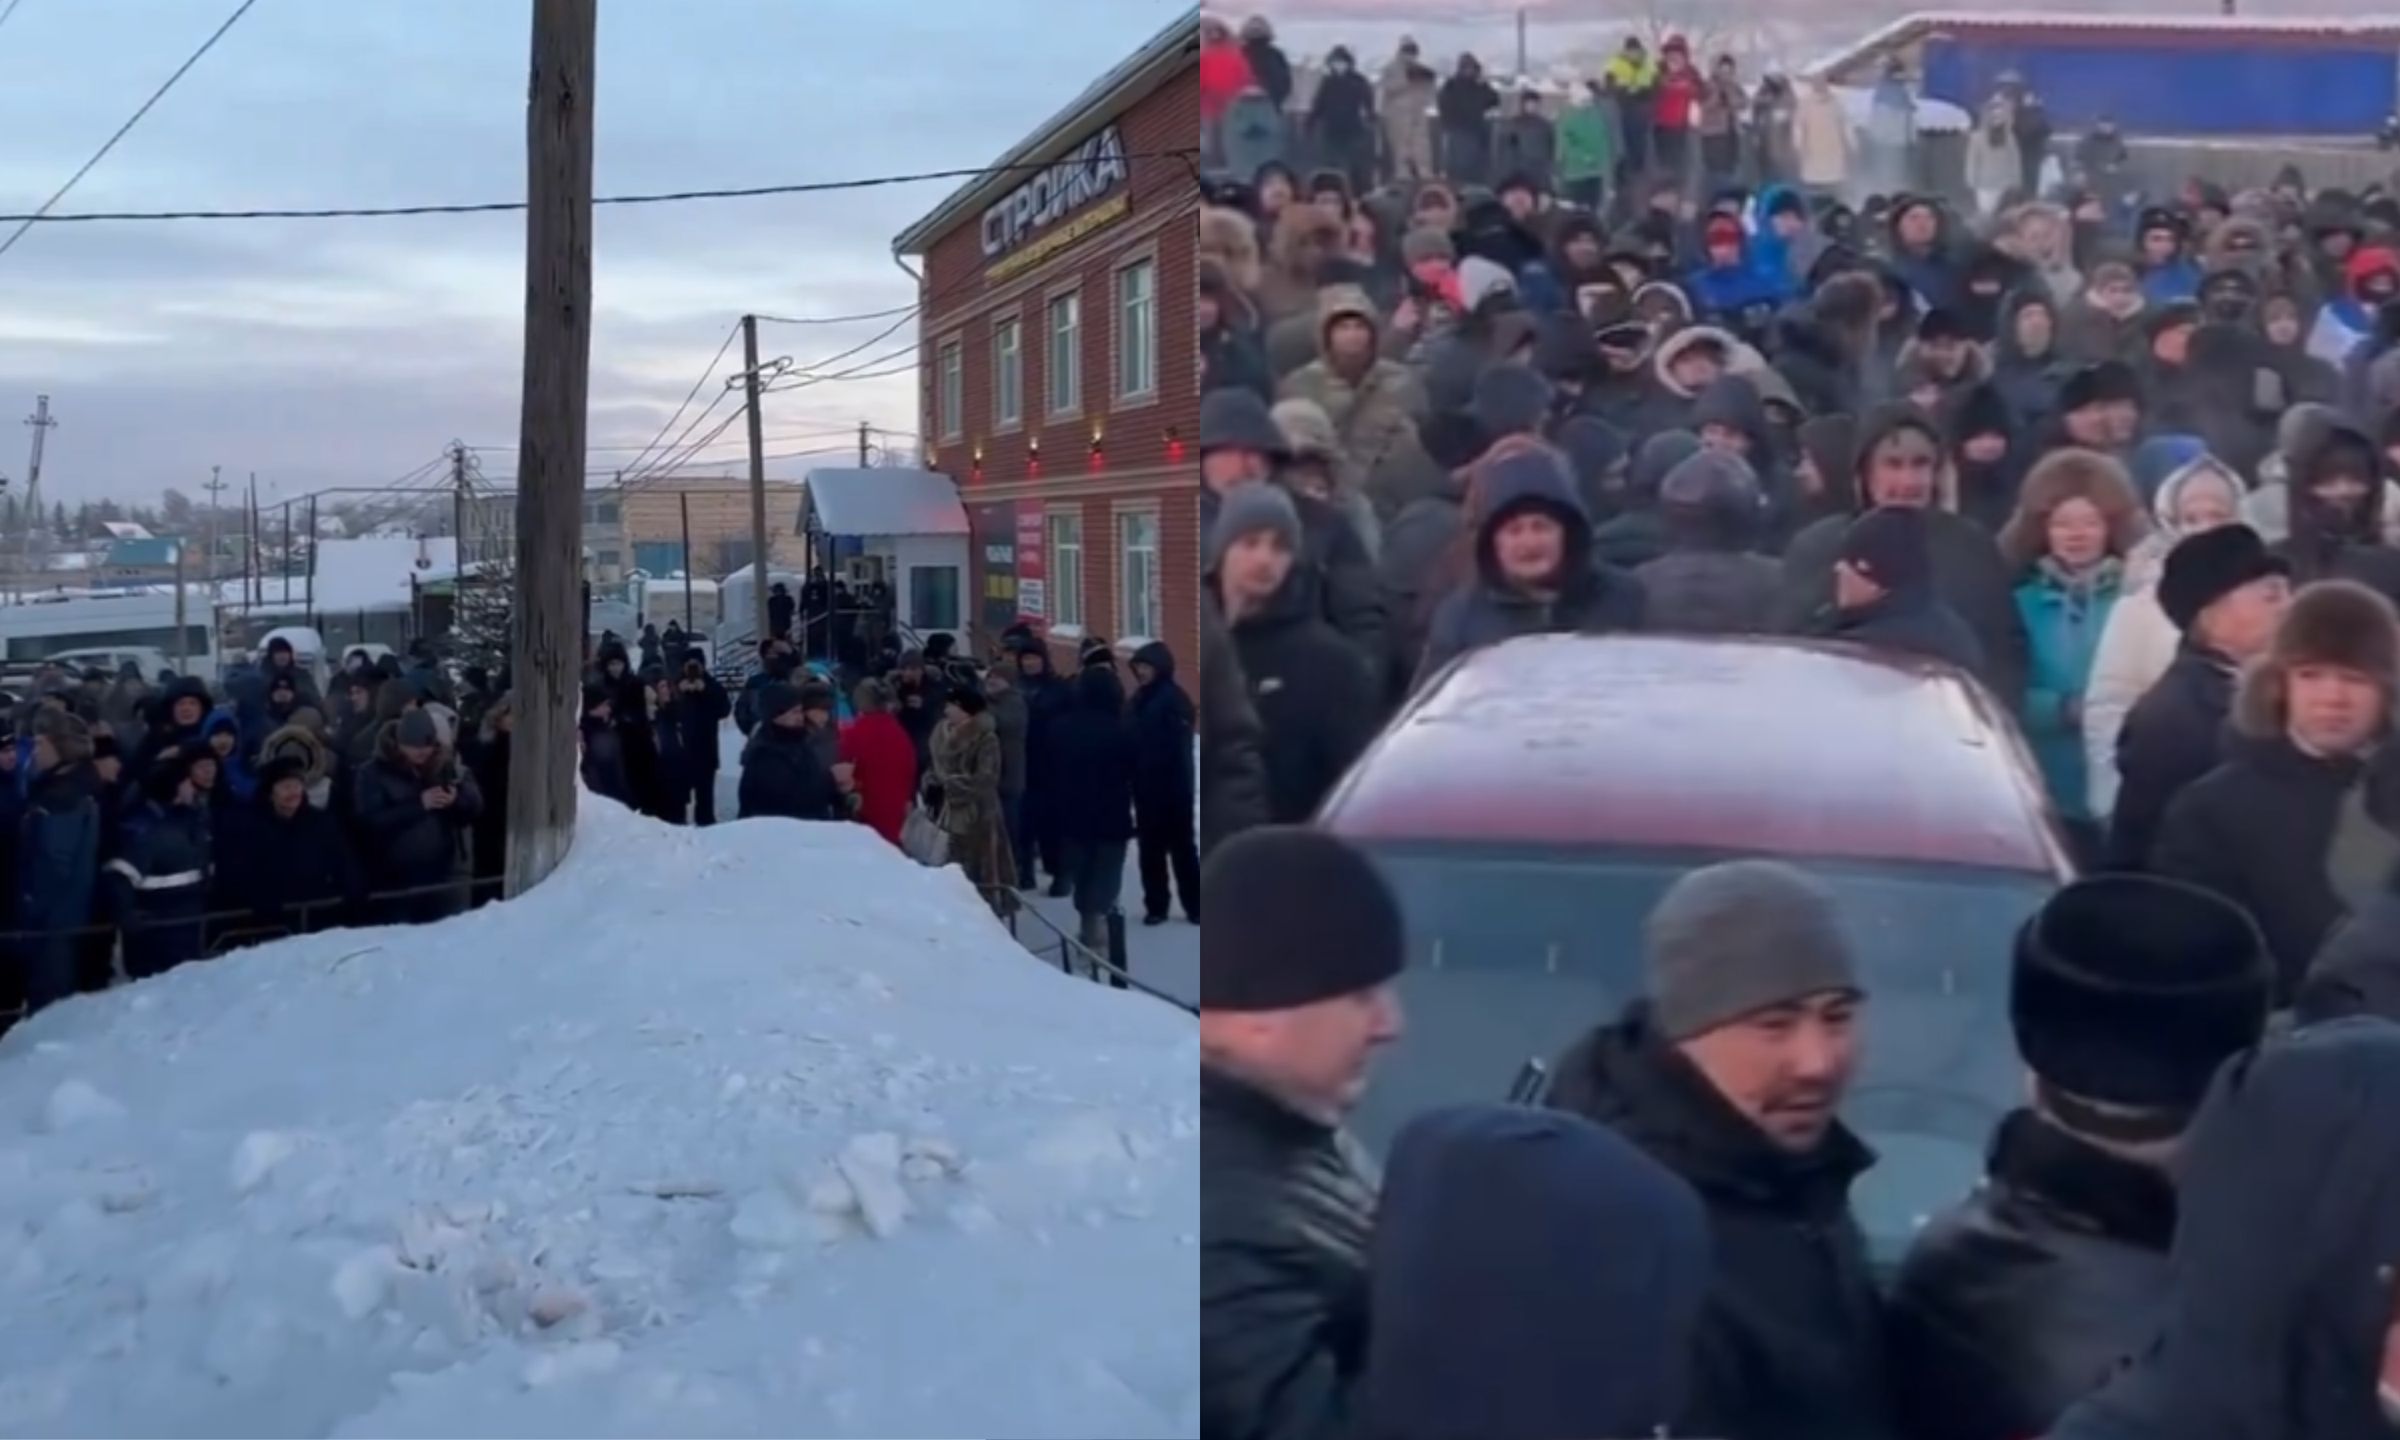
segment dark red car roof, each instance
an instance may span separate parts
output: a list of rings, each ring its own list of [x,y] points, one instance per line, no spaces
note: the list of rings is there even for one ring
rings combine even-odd
[[[1325,802],[1318,823],[1357,840],[1431,840],[1706,850],[1992,867],[2063,877],[2070,872],[2037,771],[2014,727],[1982,689],[1951,668],[1825,642],[1779,639],[1543,636],[1513,641],[1466,657],[1397,718]]]

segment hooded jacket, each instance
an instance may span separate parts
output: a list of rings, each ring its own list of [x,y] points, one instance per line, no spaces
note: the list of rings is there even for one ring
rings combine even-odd
[[[2181,1161],[2179,1218],[2170,1259],[2170,1293],[2156,1338],[2106,1388],[2067,1413],[2049,1440],[2242,1440],[2269,1436],[2313,1440],[2386,1440],[2393,1428],[2380,1412],[2376,1383],[2393,1306],[2390,1276],[2400,1261],[2400,1212],[2390,1201],[2400,1177],[2400,1033],[2385,1021],[2357,1019],[2315,1027],[2226,1064],[2193,1126]]]
[[[1483,1104],[1430,1112],[1404,1128],[1392,1146],[1372,1246],[1370,1343],[1361,1434],[1379,1440],[1537,1440],[1654,1434],[1681,1413],[1693,1331],[1709,1278],[1709,1244],[1701,1207],[1689,1187],[1624,1139],[1575,1115]],[[1642,1238],[1638,1254],[1625,1248],[1626,1236]]]
[[[1417,671],[1419,685],[1460,654],[1522,635],[1553,633],[1595,633],[1639,629],[1644,621],[1640,585],[1629,574],[1593,560],[1590,517],[1566,469],[1546,455],[1531,454],[1491,467],[1479,496],[1484,517],[1476,535],[1477,578],[1473,584],[1445,598],[1430,623],[1427,651]],[[1497,531],[1508,519],[1529,508],[1547,512],[1565,528],[1564,554],[1547,594],[1534,594],[1511,584],[1500,569],[1495,547]]]
[[[2168,672],[2183,638],[2160,606],[2155,587],[2165,553],[2181,535],[2177,512],[2186,487],[2201,479],[2229,487],[2237,505],[2244,490],[2239,475],[2205,453],[2173,470],[2158,486],[2152,503],[2153,531],[2128,559],[2123,587],[2103,629],[2094,659],[2082,709],[2088,803],[2094,817],[2105,819],[2115,808],[2118,789],[2117,748],[2130,709]]]
[[[1665,554],[1672,543],[1658,502],[1666,477],[1679,465],[1702,448],[1694,431],[1676,428],[1654,433],[1639,446],[1628,468],[1624,510],[1594,532],[1593,553],[1596,562],[1632,570]]]
[[[2294,587],[2324,579],[2346,579],[2362,583],[2400,605],[2400,554],[2385,543],[2382,512],[2389,487],[2378,480],[2382,472],[2381,453],[2371,433],[2338,412],[2325,411],[2322,425],[2306,426],[2286,453],[2289,471],[2286,489],[2288,535],[2271,548],[2291,563]],[[2309,484],[2331,460],[2336,447],[2349,447],[2363,455],[2369,482],[2358,513],[2346,517],[2329,514],[2309,496]]]
[[[1926,518],[1935,596],[1973,635],[1984,660],[1978,678],[2007,702],[2024,693],[2028,646],[2014,596],[2015,579],[1992,536],[1958,514],[1954,472],[1945,464]],[[1798,534],[1786,551],[1778,628],[1795,634],[1821,628],[1833,601],[1833,570],[1849,522],[1870,508],[1863,477],[1876,447],[1897,430],[1913,426],[1935,434],[1931,422],[1910,407],[1892,406],[1879,410],[1860,426],[1851,481],[1854,514],[1827,517]]]
[[[1876,1157],[1839,1121],[1811,1153],[1797,1156],[1778,1149],[1657,1032],[1645,1002],[1636,1002],[1620,1019],[1591,1032],[1559,1060],[1547,1104],[1612,1127],[1694,1188],[1706,1210],[1716,1259],[1701,1317],[1688,1401],[1669,1434],[1764,1440],[1881,1440],[1894,1434],[1888,1415],[1879,1306],[1862,1236],[1850,1211],[1849,1189]]]
[[[1750,467],[1731,455],[1702,450],[1676,467],[1661,490],[1660,509],[1671,538],[1669,553],[1637,567],[1633,573],[1644,591],[1646,628],[1661,632],[1695,634],[1772,634],[1776,598],[1781,586],[1781,562],[1747,549],[1765,518],[1766,503]]]
[[[1383,323],[1374,302],[1356,285],[1332,285],[1320,291],[1317,313],[1318,358],[1286,377],[1279,388],[1279,399],[1306,399],[1320,406],[1333,425],[1340,452],[1384,517],[1396,513],[1395,486],[1417,458],[1415,417],[1425,410],[1424,390],[1408,367],[1376,355]],[[1336,368],[1330,356],[1330,330],[1342,319],[1360,319],[1378,334],[1369,345],[1366,367],[1353,378]]]
[[[1176,660],[1164,641],[1152,641],[1134,652],[1132,662],[1150,667],[1154,678],[1136,690],[1129,705],[1135,756],[1135,802],[1139,813],[1170,818],[1188,815],[1194,802],[1192,745],[1196,715],[1190,698],[1176,682]]]
[[[2003,390],[1996,382],[1987,381],[1952,391],[1939,415],[1946,439],[1946,449],[1955,473],[1960,514],[1996,537],[2017,509],[2019,491],[2028,469],[2030,445]],[[1999,460],[1982,464],[1967,459],[1964,444],[1973,437],[1996,434],[2006,439],[2009,447]]]
[[[2060,354],[2059,313],[2057,303],[2044,288],[2036,286],[2012,292],[2002,303],[1995,342],[1992,380],[2009,406],[2018,433],[2029,436],[2045,433],[2055,421],[2060,390],[2075,367]],[[2022,312],[2037,306],[2047,309],[2053,318],[2051,347],[2039,355],[2026,354],[2017,336],[2017,321]]]

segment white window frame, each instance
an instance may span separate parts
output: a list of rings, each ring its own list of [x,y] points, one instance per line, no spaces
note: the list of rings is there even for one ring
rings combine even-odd
[[[1079,417],[1083,411],[1083,321],[1081,288],[1052,294],[1045,302],[1044,315],[1046,405],[1048,417],[1055,419]],[[1071,306],[1073,320],[1070,343],[1066,347],[1066,363],[1061,365],[1061,310]],[[1066,383],[1062,392],[1062,377]]]
[[[992,429],[1013,430],[1025,423],[1025,324],[1014,315],[1004,315],[992,322]]]
[[[937,351],[935,388],[936,430],[944,442],[963,439],[965,430],[964,399],[963,348],[958,338],[954,337],[941,343]]]
[[[1159,386],[1159,266],[1155,256],[1144,256],[1115,270],[1115,396],[1122,401],[1140,401],[1156,398]],[[1146,281],[1146,291],[1137,298],[1130,293],[1130,283],[1138,276]]]
[[[1045,569],[1050,633],[1078,639],[1084,632],[1085,612],[1084,517],[1080,509],[1052,510],[1045,515]],[[1071,585],[1068,565],[1062,563],[1062,556],[1073,556]],[[1061,537],[1071,527],[1072,541]]]
[[[1117,551],[1117,625],[1121,644],[1138,645],[1157,638],[1164,621],[1160,561],[1162,545],[1161,516],[1155,508],[1120,510],[1115,516]],[[1142,594],[1136,595],[1136,554],[1147,556],[1139,568]],[[1137,526],[1147,526],[1145,542],[1136,545],[1132,530]]]

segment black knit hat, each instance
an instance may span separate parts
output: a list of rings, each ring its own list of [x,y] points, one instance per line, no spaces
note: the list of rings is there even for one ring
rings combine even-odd
[[[1920,591],[1930,580],[1932,567],[1928,527],[1924,511],[1915,507],[1884,506],[1869,510],[1852,521],[1842,535],[1838,558],[1888,592]]]
[[[2070,375],[2060,389],[2059,414],[2070,414],[2093,405],[2117,402],[2141,403],[2142,389],[2139,377],[2131,367],[2120,361],[2109,360],[2083,368]]]
[[[1203,1010],[1259,1012],[1294,1009],[1367,990],[1397,978],[1405,959],[1403,920],[1390,888],[1368,860],[1345,842],[1324,832],[1294,825],[1251,829],[1226,842],[1208,861],[1203,883],[1211,892],[1212,916],[1202,932],[1201,1003]]]
[[[308,778],[308,765],[296,755],[284,754],[265,760],[258,767],[256,773],[256,787],[263,794],[271,791],[275,785],[286,779],[298,780],[305,784]]]
[[[2272,1003],[2274,969],[2260,932],[2245,910],[2207,890],[2150,875],[2104,875],[2075,882],[2054,894],[2020,929],[2015,946],[2010,1015],[2020,1053],[2055,1105],[2058,1095],[2151,1112],[2162,1124],[2147,1134],[2120,1133],[2122,1139],[2161,1138],[2179,1131],[2181,1118],[2197,1105],[2222,1061],[2259,1041]],[[2093,1118],[2068,1114],[2071,1123]]]
[[[2235,523],[2192,534],[2175,543],[2166,556],[2156,589],[2161,612],[2181,631],[2189,632],[2201,611],[2218,599],[2247,584],[2269,576],[2290,574],[2290,563],[2271,553],[2257,532],[2248,525]]]
[[[946,702],[956,706],[964,713],[970,716],[983,714],[989,709],[989,701],[980,689],[972,686],[961,686],[950,689],[946,695]]]

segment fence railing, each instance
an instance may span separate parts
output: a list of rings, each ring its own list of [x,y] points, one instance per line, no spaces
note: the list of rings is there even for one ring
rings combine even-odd
[[[1012,937],[1037,958],[1055,962],[1063,972],[1120,989],[1131,989],[1196,1015],[1197,1007],[1189,1001],[1134,977],[1130,969],[1123,912],[1112,910],[1108,916],[1108,955],[1101,955],[1027,903],[1012,887],[981,887],[986,898],[1002,916]],[[1022,926],[1030,920],[1038,933],[1029,940]]]

